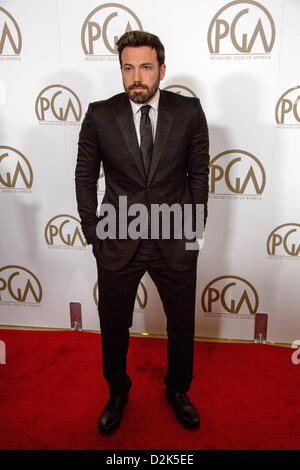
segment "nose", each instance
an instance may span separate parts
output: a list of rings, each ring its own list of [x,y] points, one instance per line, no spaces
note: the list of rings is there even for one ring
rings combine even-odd
[[[134,82],[140,82],[142,81],[140,69],[138,67],[134,69]]]

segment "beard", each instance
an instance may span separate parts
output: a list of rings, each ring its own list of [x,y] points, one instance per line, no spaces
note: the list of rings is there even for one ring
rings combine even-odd
[[[154,84],[150,87],[140,82],[135,82],[131,85],[126,88],[124,85],[125,91],[126,93],[131,100],[137,104],[142,104],[148,101],[154,96],[157,91],[159,87],[160,79],[159,81],[159,77]],[[146,91],[136,91],[133,89],[137,87],[142,88]]]

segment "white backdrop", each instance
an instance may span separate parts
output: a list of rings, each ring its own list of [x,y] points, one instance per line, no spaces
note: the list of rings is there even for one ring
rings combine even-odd
[[[102,3],[95,0],[11,0],[0,2],[0,191],[1,203],[0,322],[5,325],[14,325],[70,328],[69,302],[81,302],[84,329],[97,330],[99,325],[96,303],[96,265],[90,246],[86,246],[80,230],[76,205],[74,177],[79,129],[89,102],[107,98],[123,90],[114,42],[127,28],[144,30],[157,34],[165,45],[167,73],[161,87],[175,92],[199,97],[207,117],[210,134],[211,170],[209,212],[204,248],[199,254],[196,319],[196,335],[204,337],[253,339],[255,312],[263,312],[269,315],[268,341],[289,342],[300,338],[299,308],[300,302],[299,276],[300,258],[299,175],[300,97],[299,28],[300,2],[296,0],[227,1],[223,0],[175,2],[168,0],[137,1],[127,0],[123,3]],[[165,321],[161,301],[147,273],[140,284],[136,301],[132,331],[158,333],[165,332]],[[105,176],[101,173],[98,186],[100,202],[105,188]]]

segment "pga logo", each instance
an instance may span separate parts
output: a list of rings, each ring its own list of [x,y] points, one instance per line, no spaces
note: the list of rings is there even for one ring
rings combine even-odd
[[[9,146],[4,146],[0,145],[0,189],[26,189],[30,190],[32,186],[33,182],[33,173],[32,168],[28,160],[21,152],[16,149]]]
[[[141,22],[135,13],[126,6],[115,3],[108,3],[99,6],[92,10],[84,21],[81,32],[81,42],[84,53],[89,56],[113,55],[117,55],[117,48],[116,44],[119,38],[126,32],[134,30],[144,31],[143,30]]]
[[[261,4],[253,0],[234,0],[221,8],[215,15],[210,23],[207,37],[210,54],[270,54],[275,41],[275,26],[274,21],[269,11]]]
[[[22,37],[20,29],[18,24],[13,16],[8,11],[1,7],[0,8],[0,56],[16,56],[20,55],[22,47]]]

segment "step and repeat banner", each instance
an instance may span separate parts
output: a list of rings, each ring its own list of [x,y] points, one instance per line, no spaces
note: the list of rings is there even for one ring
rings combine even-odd
[[[196,313],[196,336],[218,338],[253,339],[255,313],[268,313],[268,341],[291,342],[300,338],[300,290],[299,286],[300,262],[300,162],[299,151],[300,129],[300,68],[299,55],[300,31],[300,2],[296,0],[229,1],[224,0],[150,1],[127,0],[120,3],[107,3],[95,0],[9,0],[0,2],[0,193],[1,202],[0,324],[60,328],[70,328],[70,302],[81,302],[84,329],[98,330],[96,262],[82,235],[76,205],[74,178],[79,130],[89,103],[107,98],[123,90],[115,42],[125,31],[137,29],[151,32],[159,36],[165,46],[167,71],[160,87],[180,94],[199,97],[208,120],[211,144],[209,214],[203,249],[199,253]],[[154,284],[146,273],[138,287],[132,332],[165,333],[165,320],[162,305]],[[98,184],[98,195],[101,202],[105,189],[105,176],[101,168]]]

